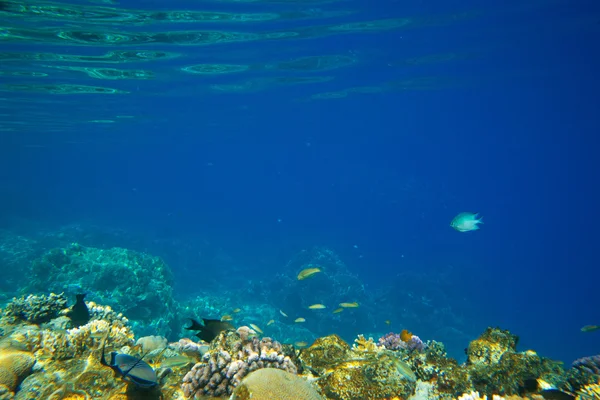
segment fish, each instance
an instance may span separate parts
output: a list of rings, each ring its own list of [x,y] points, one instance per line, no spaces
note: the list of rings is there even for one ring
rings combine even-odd
[[[160,364],[161,368],[175,368],[182,367],[195,362],[195,360],[190,357],[183,355],[177,355],[175,356],[169,357],[162,360]]]
[[[252,324],[249,324],[251,328],[255,330],[257,332],[261,334],[263,334],[263,332],[257,325],[250,323]]]
[[[156,373],[152,367],[143,360],[145,354],[140,357],[136,357],[126,354],[111,352],[109,362],[106,361],[105,352],[105,347],[108,337],[108,333],[103,342],[102,347],[100,364],[111,368],[125,380],[130,382],[142,388],[152,388],[158,386],[158,379]]]
[[[344,302],[346,303],[340,303],[339,306],[343,308],[355,308],[359,307],[359,304],[356,302],[348,303]]]
[[[282,316],[287,318],[289,316],[281,310],[279,311]]]
[[[479,218],[479,213],[463,212],[459,214],[451,221],[450,226],[456,230],[460,232],[467,232],[476,230],[480,229],[478,224],[483,224],[482,218]]]
[[[242,310],[240,308],[236,308],[232,310],[232,313],[238,313]]]
[[[220,320],[223,322],[224,321],[232,321],[233,319],[234,318],[230,315],[223,315]]]
[[[595,331],[600,330],[600,325],[587,325],[581,328],[581,332],[591,332]]]
[[[217,337],[221,332],[231,330],[235,330],[235,327],[231,324],[227,322],[213,319],[202,319],[203,323],[202,325],[197,321],[193,319],[190,319],[191,323],[190,327],[183,327],[187,330],[197,331],[196,336],[202,340],[209,343]]]
[[[294,343],[294,345],[297,347],[305,347],[309,344],[307,342],[303,341],[299,341]]]
[[[299,280],[303,280],[312,276],[322,271],[318,268],[307,268],[305,269],[304,269],[298,274],[297,279]]]
[[[67,315],[71,320],[73,327],[78,327],[86,324],[90,319],[90,315],[89,310],[84,300],[86,294],[76,294],[76,302],[71,308],[68,312]]]
[[[300,323],[307,321],[303,318],[302,317],[295,319],[295,321],[293,322]]]
[[[383,321],[385,322],[385,324],[389,326],[391,323],[391,322],[392,321],[388,320]]]
[[[268,326],[274,323],[276,321],[272,319],[268,321],[267,326]]]
[[[325,309],[326,307],[325,305],[321,304],[314,304],[307,307],[310,309]]]
[[[340,313],[345,309],[343,308],[338,308],[333,311],[334,314]]]

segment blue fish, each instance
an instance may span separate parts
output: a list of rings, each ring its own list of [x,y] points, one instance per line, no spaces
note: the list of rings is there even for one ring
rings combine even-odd
[[[156,387],[158,384],[156,373],[152,367],[143,360],[145,354],[140,357],[135,357],[127,354],[123,354],[115,352],[111,352],[109,361],[107,363],[105,356],[105,347],[106,337],[105,339],[102,348],[101,358],[100,363],[111,368],[125,380],[132,383],[141,388],[149,389]]]

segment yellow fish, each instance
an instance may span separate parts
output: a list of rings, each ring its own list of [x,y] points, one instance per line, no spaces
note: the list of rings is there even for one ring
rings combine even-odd
[[[289,316],[281,310],[279,311],[282,316],[287,318]]]
[[[224,315],[221,317],[221,321],[231,321],[233,320],[232,316],[228,315]]]
[[[389,320],[385,320],[387,321],[384,321],[386,325],[390,325],[391,323],[391,321]]]
[[[582,333],[583,332],[592,332],[598,330],[600,330],[600,325],[587,325],[581,328]]]
[[[242,310],[240,308],[236,308],[231,312],[236,313],[238,313]]]
[[[299,342],[295,342],[295,346],[300,347],[305,347],[309,344],[307,342],[303,341],[297,341]]]
[[[338,308],[333,311],[334,314],[340,313],[345,309],[341,308]]]
[[[293,322],[300,323],[305,322],[305,319],[301,317],[294,320],[296,321]]]
[[[257,332],[261,334],[263,334],[263,332],[257,325],[250,323],[252,324],[249,324],[251,328],[255,330]]]
[[[359,304],[357,302],[354,302],[350,303],[339,303],[340,307],[345,308],[355,308],[359,307]]]
[[[310,309],[325,309],[326,307],[325,305],[321,304],[314,304],[308,307]]]
[[[314,275],[315,274],[320,272],[322,271],[318,268],[306,268],[299,273],[297,279],[299,280],[303,280]]]
[[[275,322],[272,318],[272,320],[268,321],[267,326],[268,326],[274,323]]]

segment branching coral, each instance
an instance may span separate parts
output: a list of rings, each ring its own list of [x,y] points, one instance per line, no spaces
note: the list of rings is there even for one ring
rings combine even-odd
[[[234,389],[248,373],[261,368],[276,368],[297,374],[297,367],[284,352],[281,344],[269,338],[258,339],[254,337],[243,340],[238,332],[223,332],[211,343],[209,351],[203,356],[202,362],[196,364],[184,378],[182,388],[186,397],[215,396],[231,395]]]
[[[417,336],[412,334],[405,330],[404,330],[399,334],[393,333],[389,333],[385,335],[379,339],[379,345],[384,347],[389,350],[398,350],[419,351],[424,351],[425,345],[421,339]]]
[[[4,314],[11,322],[15,323],[21,320],[36,324],[47,322],[59,315],[59,312],[67,307],[67,298],[62,294],[56,294],[52,293],[48,296],[42,295],[30,295],[26,297],[17,298],[13,298],[12,302],[7,305]]]

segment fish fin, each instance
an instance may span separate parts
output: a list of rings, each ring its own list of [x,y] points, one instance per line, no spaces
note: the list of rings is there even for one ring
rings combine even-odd
[[[149,352],[148,351],[144,353],[143,353],[141,357],[138,358],[138,359],[127,371],[123,372],[122,377],[124,379],[127,377],[130,372],[131,371],[141,363],[143,359]]]
[[[110,332],[110,329],[106,334],[104,338],[103,337],[101,352],[101,357],[100,361],[101,365],[107,366],[111,366],[106,362],[105,355],[105,348],[106,342],[109,336]]]
[[[191,324],[189,327],[184,327],[184,329],[189,330],[193,330],[198,331],[196,330],[201,330],[205,327],[196,320],[191,318],[187,318],[190,320]]]

